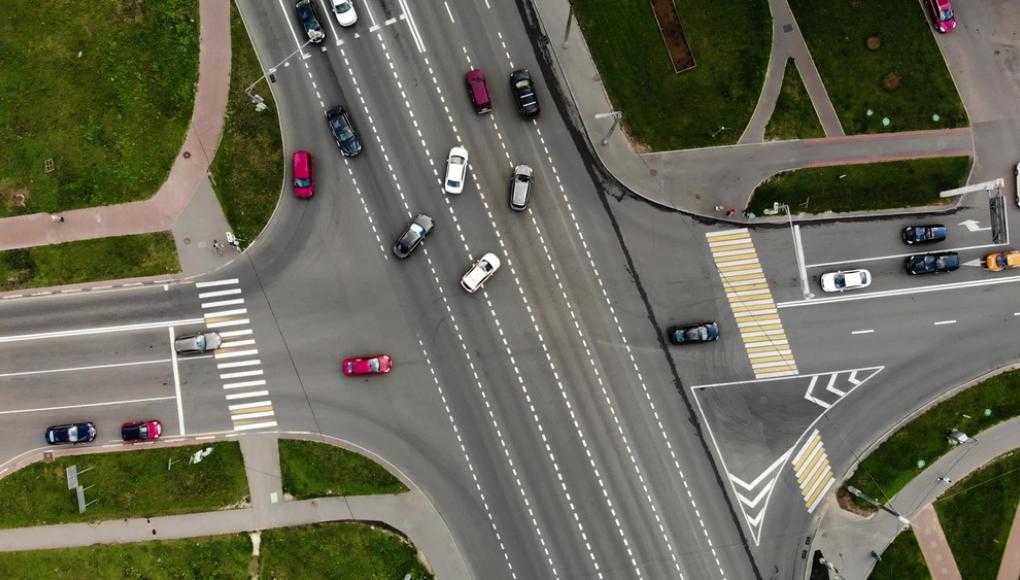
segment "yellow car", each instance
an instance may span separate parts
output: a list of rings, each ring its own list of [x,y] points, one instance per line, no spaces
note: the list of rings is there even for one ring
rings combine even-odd
[[[988,254],[985,258],[985,264],[988,270],[993,271],[1000,271],[1020,267],[1020,250],[1011,250],[1009,251],[999,252]]]

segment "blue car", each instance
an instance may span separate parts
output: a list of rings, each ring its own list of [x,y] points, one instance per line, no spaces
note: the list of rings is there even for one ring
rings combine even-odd
[[[45,437],[47,443],[52,445],[59,444],[75,444],[92,442],[96,436],[96,429],[94,423],[90,422],[81,422],[72,424],[58,425],[49,427],[46,432]]]
[[[667,329],[667,335],[671,343],[677,345],[681,345],[710,342],[717,340],[720,334],[718,325],[715,321],[679,326],[672,326]]]
[[[905,227],[901,233],[901,237],[904,243],[908,245],[931,243],[935,243],[943,241],[947,238],[948,230],[946,226],[938,224],[933,224],[929,225],[914,225]]]

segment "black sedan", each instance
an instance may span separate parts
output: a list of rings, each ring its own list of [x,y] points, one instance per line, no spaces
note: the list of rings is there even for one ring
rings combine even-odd
[[[52,426],[46,430],[45,439],[48,444],[75,444],[92,442],[96,436],[96,429],[94,423],[90,422],[81,422],[69,424]]]
[[[535,90],[535,86],[530,73],[527,69],[519,69],[512,72],[509,78],[512,91],[514,95],[519,113],[524,117],[534,117],[539,114],[540,109]]]
[[[667,333],[669,340],[672,344],[681,345],[696,343],[712,342],[718,339],[720,333],[717,322],[704,322],[690,325],[674,326],[668,328]]]
[[[948,229],[946,226],[938,224],[932,224],[928,225],[914,225],[905,227],[902,231],[901,236],[903,242],[908,245],[941,242],[947,238]]]
[[[350,115],[348,111],[341,106],[337,106],[325,112],[325,114],[328,126],[337,146],[342,154],[347,157],[353,157],[359,155],[362,149],[362,145]]]
[[[295,5],[296,14],[305,32],[308,39],[313,43],[318,44],[322,42],[326,37],[318,18],[313,4],[311,0],[298,0]]]
[[[914,275],[934,273],[949,272],[958,269],[960,265],[960,260],[957,252],[942,252],[937,253],[914,255],[908,257],[905,264],[907,273]]]
[[[426,214],[418,214],[411,222],[405,231],[395,243],[392,249],[395,256],[400,259],[407,258],[424,240],[431,232],[434,228],[434,222],[432,218]]]

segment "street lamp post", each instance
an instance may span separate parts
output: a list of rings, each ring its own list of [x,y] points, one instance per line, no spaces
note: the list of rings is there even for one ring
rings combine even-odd
[[[805,297],[810,298],[814,296],[810,291],[809,285],[804,264],[803,250],[800,243],[799,232],[799,226],[795,226],[792,221],[792,215],[791,210],[788,204],[780,204],[776,203],[776,210],[781,209],[785,211],[793,240],[795,256],[795,264],[801,284],[802,292]]]
[[[244,91],[256,108],[256,110],[261,111],[265,109],[264,98],[259,95],[252,92],[253,87],[268,76],[274,74],[276,70],[290,59],[296,54],[302,51],[313,40],[308,40],[281,60],[280,62],[266,70],[264,74],[250,84]]]
[[[569,4],[569,8],[562,45],[563,48],[567,48],[569,36],[571,31],[571,26],[573,18],[573,13],[574,9],[573,0]]]
[[[593,118],[597,119],[612,118],[613,122],[608,132],[601,142],[602,147],[608,144],[611,137],[617,128],[623,115],[621,111],[612,111],[614,112],[596,114]]]

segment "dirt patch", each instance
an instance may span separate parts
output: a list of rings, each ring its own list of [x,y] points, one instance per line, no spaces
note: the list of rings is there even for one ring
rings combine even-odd
[[[17,210],[26,207],[29,191],[26,189],[11,189],[0,185],[0,205],[9,211]]]
[[[864,517],[870,517],[877,510],[870,510],[860,507],[854,502],[852,497],[844,484],[837,489],[837,503],[842,509],[851,513]]]
[[[889,72],[884,78],[882,84],[883,88],[887,91],[891,92],[896,90],[900,86],[902,79],[900,75],[894,72]]]
[[[671,62],[676,73],[683,72],[692,69],[696,66],[693,55],[683,30],[683,26],[673,0],[651,0],[651,7],[655,16]]]

